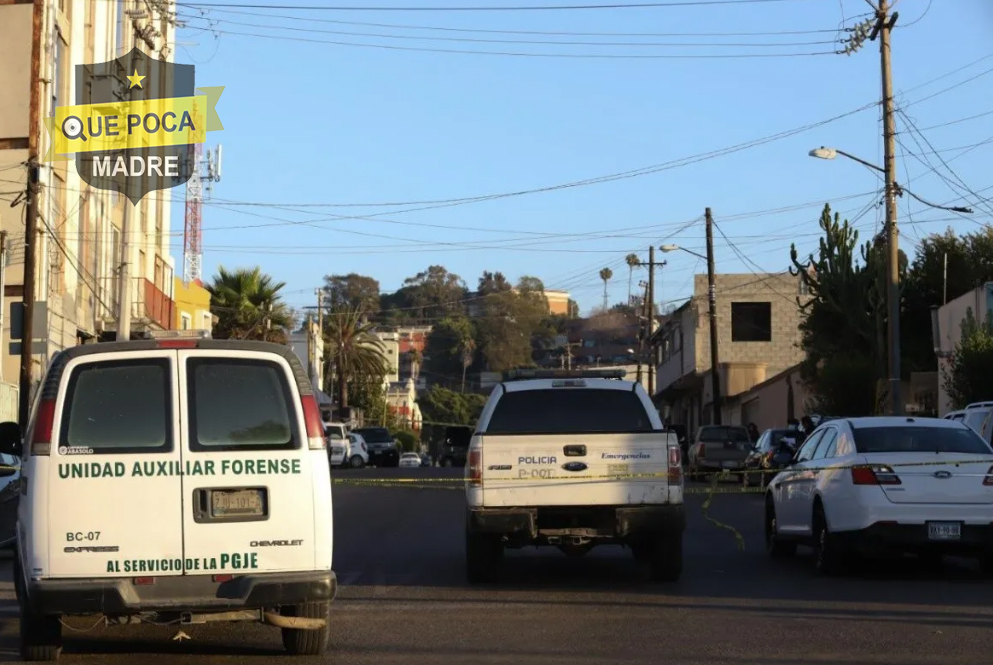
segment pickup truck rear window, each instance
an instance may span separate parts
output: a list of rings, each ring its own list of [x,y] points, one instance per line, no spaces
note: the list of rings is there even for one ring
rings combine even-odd
[[[535,434],[634,433],[654,431],[649,415],[637,394],[629,390],[601,389],[572,389],[566,388],[519,391],[506,393],[499,398],[485,432],[489,434]]]
[[[936,453],[941,452],[980,455],[993,455],[993,449],[977,434],[969,429],[912,426],[910,427],[885,427],[855,428],[853,432],[857,452],[861,454],[876,453]]]
[[[295,411],[286,373],[276,362],[261,360],[223,358],[191,358],[187,366],[189,386],[190,449],[196,451],[251,450],[271,450],[298,448]]]
[[[737,443],[743,443],[751,441],[746,428],[725,426],[707,426],[702,428],[697,439],[703,442],[717,442],[722,443],[730,441]]]

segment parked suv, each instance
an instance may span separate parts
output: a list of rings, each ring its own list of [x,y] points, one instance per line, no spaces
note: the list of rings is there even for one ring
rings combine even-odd
[[[689,449],[688,467],[691,474],[699,474],[709,472],[730,471],[739,473],[744,470],[746,460],[753,448],[747,429],[741,426],[717,425],[707,425],[697,428],[693,442]]]
[[[439,465],[445,467],[464,467],[466,463],[468,449],[471,441],[473,430],[469,427],[450,426],[446,428],[444,446],[439,461]]]
[[[366,427],[353,430],[353,432],[362,436],[367,445],[369,456],[369,463],[378,467],[399,467],[400,453],[396,441],[387,428],[381,427]]]
[[[329,642],[330,606],[338,586],[332,568],[332,492],[323,425],[311,383],[295,354],[287,346],[258,342],[174,338],[76,346],[54,356],[35,398],[25,434],[15,422],[0,423],[0,453],[20,457],[25,480],[20,488],[13,580],[20,611],[21,657],[28,661],[55,660],[61,651],[63,616],[91,615],[119,624],[139,620],[166,625],[252,619],[282,628],[283,647],[292,654],[323,654]]]

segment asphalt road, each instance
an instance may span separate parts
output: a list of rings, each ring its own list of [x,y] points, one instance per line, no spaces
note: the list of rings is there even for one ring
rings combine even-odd
[[[711,516],[740,530],[745,551],[738,550],[734,534],[707,521],[701,513],[702,496],[690,496],[683,580],[672,584],[649,584],[626,550],[605,548],[580,559],[567,559],[556,551],[532,550],[510,554],[503,582],[494,588],[469,588],[463,577],[463,495],[455,490],[357,485],[335,485],[335,568],[343,585],[335,604],[332,651],[321,659],[298,659],[302,663],[437,665],[500,664],[583,665],[664,662],[685,665],[745,664],[777,665],[990,663],[993,644],[993,584],[981,579],[970,562],[949,560],[941,573],[927,572],[911,560],[883,564],[851,578],[822,579],[813,574],[806,551],[790,562],[771,561],[762,551],[761,495],[718,495],[710,510]],[[192,640],[172,641],[175,629],[140,626],[67,633],[63,662],[107,665],[264,663],[282,654],[276,628],[242,624],[183,628]],[[17,662],[17,624],[9,603],[9,584],[0,584],[0,662]],[[368,470],[336,473],[338,478],[437,477],[448,470]],[[2,563],[0,574],[9,581],[9,563]]]

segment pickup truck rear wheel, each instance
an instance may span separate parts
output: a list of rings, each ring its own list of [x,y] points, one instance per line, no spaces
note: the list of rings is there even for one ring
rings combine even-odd
[[[499,535],[472,533],[467,530],[466,535],[466,561],[468,581],[473,584],[494,582],[497,577],[498,569],[503,556],[503,545]]]
[[[681,577],[683,562],[682,533],[671,533],[658,536],[653,543],[650,564],[651,580],[661,582],[675,582]]]
[[[291,655],[320,655],[326,652],[330,641],[330,603],[323,601],[318,602],[308,602],[289,607],[283,607],[280,612],[284,616],[325,619],[326,623],[323,628],[310,630],[281,628],[283,646],[287,653]]]

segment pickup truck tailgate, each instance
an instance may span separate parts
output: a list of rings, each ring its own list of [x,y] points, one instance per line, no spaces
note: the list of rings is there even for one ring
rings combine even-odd
[[[481,435],[478,447],[474,446],[480,456],[482,505],[486,507],[663,504],[679,498],[670,496],[668,477],[668,433],[658,431],[626,434],[589,434]]]

